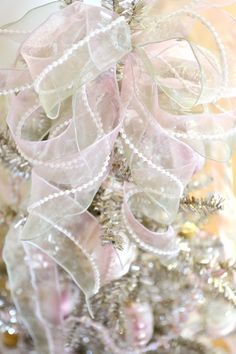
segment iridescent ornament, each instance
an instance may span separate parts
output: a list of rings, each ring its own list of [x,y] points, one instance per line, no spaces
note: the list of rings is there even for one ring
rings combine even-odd
[[[205,323],[206,329],[208,334],[214,338],[225,336],[229,334],[236,329],[236,311],[234,307],[230,304],[226,303],[222,300],[216,300],[207,303],[206,310],[206,318]]]

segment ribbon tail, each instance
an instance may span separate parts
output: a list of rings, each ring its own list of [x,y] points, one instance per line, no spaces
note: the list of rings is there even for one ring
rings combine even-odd
[[[37,352],[43,354],[50,354],[63,353],[64,346],[62,332],[62,321],[60,309],[60,298],[59,289],[57,281],[57,269],[46,255],[36,248],[32,249],[32,246],[24,244],[20,239],[21,229],[21,225],[16,225],[11,227],[6,238],[3,254],[4,259],[6,264],[9,277],[9,281],[13,299],[18,311],[22,318],[32,337]]]

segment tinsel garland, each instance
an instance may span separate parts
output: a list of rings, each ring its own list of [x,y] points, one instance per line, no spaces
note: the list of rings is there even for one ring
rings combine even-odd
[[[10,132],[6,130],[0,133],[0,161],[2,165],[8,169],[9,169],[13,176],[14,177],[18,177],[26,179],[29,179],[31,171],[31,167],[30,165],[19,153],[14,142],[11,137],[9,133]]]

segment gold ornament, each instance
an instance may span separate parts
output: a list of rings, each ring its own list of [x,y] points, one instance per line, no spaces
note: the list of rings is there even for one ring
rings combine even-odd
[[[182,226],[179,232],[179,235],[185,238],[190,238],[195,237],[198,231],[198,229],[196,225],[194,223],[187,221]]]
[[[9,330],[4,332],[2,335],[2,341],[5,346],[11,348],[15,348],[17,345],[19,338],[19,336],[14,329],[9,329]]]

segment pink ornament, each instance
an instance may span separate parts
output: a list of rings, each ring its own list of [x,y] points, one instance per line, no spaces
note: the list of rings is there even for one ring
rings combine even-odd
[[[61,301],[60,308],[61,306],[61,311],[63,318],[67,318],[73,309],[75,305],[76,301],[77,300],[78,300],[76,295],[72,293],[73,292],[68,289],[64,289],[61,294]]]
[[[125,324],[126,330],[126,340],[131,346],[136,348],[143,347],[149,342],[152,337],[153,333],[153,315],[152,310],[149,304],[145,303],[131,302],[125,307],[126,325]]]

